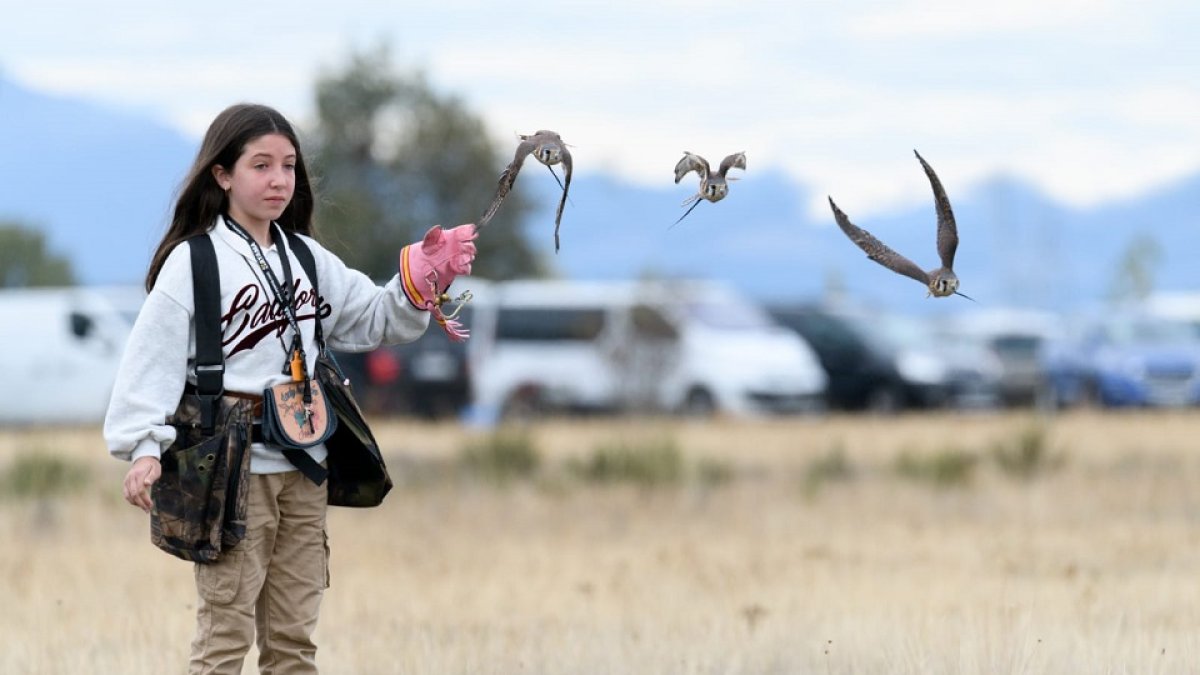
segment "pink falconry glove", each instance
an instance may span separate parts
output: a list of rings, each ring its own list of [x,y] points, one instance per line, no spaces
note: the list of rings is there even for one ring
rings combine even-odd
[[[470,335],[458,320],[443,313],[442,304],[449,300],[447,291],[456,276],[469,274],[476,251],[473,241],[477,235],[474,224],[466,224],[447,230],[435,225],[427,232],[421,242],[408,245],[400,251],[399,268],[404,294],[414,307],[432,312],[435,321],[442,327],[452,341],[462,342]]]

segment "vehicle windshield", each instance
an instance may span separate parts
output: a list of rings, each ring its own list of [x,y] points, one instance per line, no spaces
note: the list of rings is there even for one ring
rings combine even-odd
[[[1161,344],[1171,344],[1189,342],[1195,339],[1193,331],[1185,322],[1148,318],[1111,319],[1102,327],[1102,334],[1107,341],[1114,344],[1133,344],[1138,343]]]
[[[759,330],[776,325],[765,311],[754,305],[725,301],[701,301],[686,303],[683,307],[686,316],[709,328],[724,330]]]
[[[991,343],[994,350],[998,354],[1015,358],[1032,358],[1036,357],[1043,342],[1039,337],[1024,335],[1003,335],[993,338]]]
[[[850,321],[867,342],[884,351],[891,351],[930,347],[932,340],[929,330],[919,322],[901,315],[881,315],[854,317]]]
[[[604,310],[597,308],[579,308],[575,309],[553,308],[504,308],[499,312],[496,330],[496,338],[503,340],[530,341],[589,341],[598,338],[604,324]]]

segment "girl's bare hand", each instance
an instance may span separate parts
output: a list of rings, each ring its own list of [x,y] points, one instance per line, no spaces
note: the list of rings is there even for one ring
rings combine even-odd
[[[150,494],[150,488],[161,475],[161,463],[156,457],[142,457],[135,461],[125,477],[123,489],[126,501],[148,513],[150,512],[152,505]]]

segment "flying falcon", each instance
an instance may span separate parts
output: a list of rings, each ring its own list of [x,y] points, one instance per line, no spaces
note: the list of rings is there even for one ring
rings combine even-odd
[[[708,162],[701,156],[685,151],[684,156],[675,167],[675,183],[678,184],[687,173],[694,171],[700,176],[698,192],[685,200],[681,206],[691,206],[672,226],[680,222],[703,200],[718,202],[728,194],[728,185],[726,175],[730,168],[746,169],[745,153],[741,152],[729,155],[723,159],[716,174],[711,173]],[[737,180],[731,177],[728,180]]]
[[[491,203],[479,221],[478,227],[484,227],[495,214],[511,189],[527,156],[532,154],[536,159],[547,167],[562,190],[562,197],[557,209],[555,223],[555,251],[559,251],[559,230],[563,209],[566,202],[572,175],[572,156],[558,133],[547,130],[540,130],[531,135],[520,135],[521,141],[512,160],[499,177],[498,186]],[[565,176],[565,183],[559,179],[552,166],[557,164],[562,164]]]
[[[935,297],[945,297],[953,294],[972,299],[958,291],[960,281],[952,269],[958,242],[957,228],[951,206],[939,179],[930,165],[914,150],[915,155],[923,167],[932,187],[938,220],[936,247],[942,266],[926,272],[906,257],[897,253],[865,230],[854,225],[830,197],[829,201],[837,223],[844,233],[867,254],[868,258],[895,272],[919,281],[928,288],[929,294]]]

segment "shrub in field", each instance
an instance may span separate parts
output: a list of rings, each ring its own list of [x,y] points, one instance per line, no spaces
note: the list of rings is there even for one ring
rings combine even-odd
[[[89,475],[85,467],[56,456],[35,451],[19,455],[0,475],[0,496],[29,499],[38,499],[63,495],[79,491],[86,485]]]
[[[1018,431],[1013,438],[995,443],[991,450],[991,458],[1004,474],[1021,479],[1031,479],[1037,475],[1060,468],[1066,457],[1060,452],[1054,452],[1048,445],[1046,429],[1040,425],[1030,425]]]
[[[735,479],[735,470],[731,463],[715,459],[709,458],[697,462],[695,469],[697,479],[703,487],[714,487],[728,484]]]
[[[809,461],[804,470],[802,484],[804,493],[810,496],[814,495],[826,484],[833,481],[843,481],[850,480],[855,475],[855,469],[846,455],[844,446],[841,442],[837,442],[828,449],[824,454]]]
[[[568,464],[569,470],[579,477],[590,482],[602,483],[629,482],[644,486],[654,486],[679,483],[684,475],[684,464],[681,452],[673,440],[666,439],[639,443],[621,442],[605,443],[595,449],[586,461],[576,460]]]
[[[536,473],[541,463],[540,455],[530,435],[527,432],[507,429],[498,431],[466,446],[461,454],[462,466],[471,472],[491,480],[502,481],[519,478],[527,478]]]
[[[903,477],[941,487],[953,487],[965,485],[970,482],[978,463],[978,454],[958,448],[945,448],[931,455],[920,455],[908,450],[902,451],[895,461],[896,472]]]

